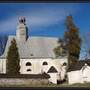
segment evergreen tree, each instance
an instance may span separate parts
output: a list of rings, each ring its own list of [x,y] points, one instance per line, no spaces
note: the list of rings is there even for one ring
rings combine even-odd
[[[68,62],[69,66],[73,64],[73,65],[78,61],[81,47],[81,39],[79,35],[79,30],[78,29],[73,22],[73,19],[71,15],[69,16],[67,16],[66,21],[66,27],[67,31],[65,31],[64,38],[65,38],[66,46],[68,53],[68,61],[69,63]]]
[[[7,74],[14,75],[19,74],[20,66],[19,67],[20,60],[17,46],[16,41],[13,37],[13,40],[11,42],[11,46],[10,44],[9,50],[7,56],[7,61],[6,68],[7,70],[6,69]]]

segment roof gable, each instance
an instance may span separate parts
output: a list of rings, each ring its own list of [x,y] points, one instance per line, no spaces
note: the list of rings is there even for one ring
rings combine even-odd
[[[83,71],[87,69],[90,69],[90,67],[86,62],[85,64],[82,68],[81,70]]]
[[[47,73],[57,73],[58,72],[54,66],[51,66]]]

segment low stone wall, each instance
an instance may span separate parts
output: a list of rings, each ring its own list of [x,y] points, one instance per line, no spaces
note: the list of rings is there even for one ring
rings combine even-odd
[[[17,85],[25,85],[23,86],[28,85],[45,85],[49,83],[48,79],[27,79],[19,78],[21,79],[17,78],[0,78],[0,85],[14,85],[12,86]]]

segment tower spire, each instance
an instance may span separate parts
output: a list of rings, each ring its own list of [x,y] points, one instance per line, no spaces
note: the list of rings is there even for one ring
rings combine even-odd
[[[25,20],[26,22],[25,17],[21,16],[20,18],[19,16],[19,23],[21,23],[25,24]]]

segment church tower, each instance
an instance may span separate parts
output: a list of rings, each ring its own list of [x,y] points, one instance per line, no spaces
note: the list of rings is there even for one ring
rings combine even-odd
[[[25,22],[25,17],[19,17],[19,23],[17,27],[16,36],[18,41],[23,42],[25,42],[27,40],[28,36],[28,32]]]

